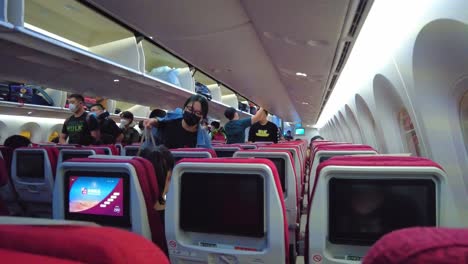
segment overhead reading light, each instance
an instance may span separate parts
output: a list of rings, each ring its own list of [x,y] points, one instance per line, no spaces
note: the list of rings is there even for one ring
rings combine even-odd
[[[114,79],[114,82],[117,83],[121,80],[118,79]]]
[[[307,74],[299,72],[296,72],[297,77],[298,76],[307,77]]]

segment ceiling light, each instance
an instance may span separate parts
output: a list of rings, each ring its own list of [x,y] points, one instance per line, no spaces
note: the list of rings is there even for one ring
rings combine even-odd
[[[307,77],[307,74],[299,72],[296,72],[297,77],[298,76]]]
[[[148,38],[153,39],[153,37],[151,36]]]
[[[310,103],[306,102],[302,102],[303,105],[308,105]]]
[[[33,112],[29,112],[26,114],[31,115],[32,115]]]
[[[118,79],[114,79],[114,82],[117,83],[121,80]]]

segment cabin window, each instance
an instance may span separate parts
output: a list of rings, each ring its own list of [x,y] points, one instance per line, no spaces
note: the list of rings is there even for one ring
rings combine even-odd
[[[463,96],[460,105],[460,112],[461,124],[464,140],[465,144],[465,148],[466,148],[468,152],[468,92],[466,92]]]
[[[410,152],[411,153],[415,156],[421,156],[421,153],[419,145],[419,141],[413,124],[411,118],[408,113],[406,109],[403,108],[399,113],[399,117],[400,127],[401,128],[404,139],[403,141],[405,146],[406,151]]]

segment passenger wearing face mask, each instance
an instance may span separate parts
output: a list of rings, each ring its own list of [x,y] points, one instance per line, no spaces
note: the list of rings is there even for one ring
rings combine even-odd
[[[95,104],[91,106],[91,110],[90,115],[94,115],[97,118],[99,126],[101,143],[104,144],[111,144],[120,143],[124,137],[121,131],[114,121],[109,117],[111,115],[106,110],[101,104]]]
[[[120,126],[123,136],[122,144],[128,145],[139,142],[140,135],[138,131],[134,128],[134,117],[132,113],[128,111],[125,111],[120,114],[121,119],[120,122]]]
[[[183,110],[179,108],[172,112],[168,112],[164,118],[157,119],[155,118],[151,118],[144,121],[144,125],[147,129],[152,128],[152,133],[155,138],[156,143],[164,145],[169,149],[187,147],[192,148],[196,147],[205,148],[212,148],[211,144],[211,140],[206,129],[202,128],[200,124],[200,120],[207,117],[208,111],[208,102],[206,98],[200,95],[193,95],[185,102]]]
[[[99,140],[100,135],[99,130],[98,123],[96,118],[88,115],[84,108],[84,99],[82,95],[77,94],[73,94],[68,97],[70,111],[73,112],[73,115],[67,119],[64,123],[60,137],[59,142],[65,145],[68,137],[68,143],[71,144],[87,145],[94,144]]]

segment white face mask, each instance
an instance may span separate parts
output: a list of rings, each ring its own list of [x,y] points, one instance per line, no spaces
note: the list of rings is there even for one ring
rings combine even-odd
[[[69,104],[69,110],[74,113],[78,111],[78,107],[74,104]]]
[[[129,124],[130,123],[129,120],[125,119],[121,119],[120,123],[122,125],[120,126],[125,126]]]

